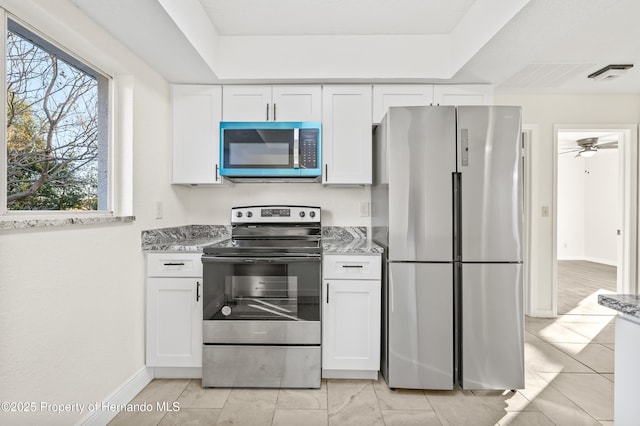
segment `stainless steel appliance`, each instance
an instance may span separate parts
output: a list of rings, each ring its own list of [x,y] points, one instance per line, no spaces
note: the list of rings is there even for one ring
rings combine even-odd
[[[321,377],[321,317],[320,310],[321,288],[321,209],[317,207],[295,206],[251,206],[232,208],[231,213],[232,239],[203,248],[203,360],[202,387],[263,387],[286,388],[319,388]]]
[[[385,247],[383,290],[383,347],[381,372],[391,388],[448,389],[459,386],[466,389],[512,389],[524,387],[524,331],[522,257],[522,220],[521,111],[519,107],[495,106],[427,107],[392,107],[375,131],[374,185],[372,191],[372,217],[373,239]]]
[[[220,174],[232,180],[273,180],[277,179],[316,180],[321,179],[321,124],[317,122],[220,122],[220,162],[221,166]]]

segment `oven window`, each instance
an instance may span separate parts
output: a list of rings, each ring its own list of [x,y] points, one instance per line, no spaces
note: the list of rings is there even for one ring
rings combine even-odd
[[[321,281],[319,261],[280,261],[276,262],[260,261],[246,263],[241,258],[238,263],[232,262],[204,262],[204,309],[203,314],[205,320],[259,320],[282,321],[320,321],[320,301]]]

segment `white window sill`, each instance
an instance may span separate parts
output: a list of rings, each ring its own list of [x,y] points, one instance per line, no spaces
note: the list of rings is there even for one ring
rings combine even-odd
[[[27,229],[45,227],[55,227],[70,226],[89,225],[119,223],[130,223],[135,220],[135,216],[87,216],[79,215],[77,216],[51,218],[36,218],[32,216],[20,218],[15,216],[3,218],[0,218],[0,230],[19,229]]]

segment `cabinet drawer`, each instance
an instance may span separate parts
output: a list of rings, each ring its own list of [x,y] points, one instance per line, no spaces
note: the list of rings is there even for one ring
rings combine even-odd
[[[381,255],[325,255],[323,258],[323,277],[326,279],[381,279]]]
[[[147,253],[147,277],[202,277],[202,270],[201,253]]]

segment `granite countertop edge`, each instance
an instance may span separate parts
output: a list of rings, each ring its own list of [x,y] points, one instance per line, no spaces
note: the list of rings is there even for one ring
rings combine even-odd
[[[223,241],[230,238],[230,227],[222,225],[188,225],[188,226],[142,231],[142,252],[202,252],[203,248],[209,245]],[[366,227],[332,227],[323,227],[322,234],[322,242],[323,254],[378,254],[383,253],[383,248],[366,237]]]
[[[624,294],[600,294],[598,297],[598,304],[609,308],[630,316],[640,319],[640,295]]]

